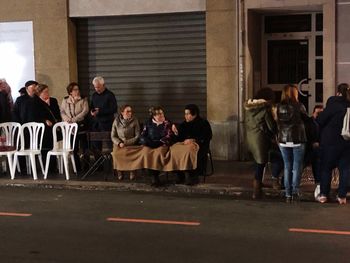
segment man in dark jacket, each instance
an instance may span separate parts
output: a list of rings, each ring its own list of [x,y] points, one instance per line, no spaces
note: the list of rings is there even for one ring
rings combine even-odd
[[[114,115],[117,111],[117,102],[114,94],[105,87],[105,82],[103,78],[98,76],[93,79],[92,84],[94,85],[95,91],[92,95],[90,108],[91,122],[91,131],[96,132],[100,132],[105,131],[103,132],[111,131],[114,119]],[[94,142],[92,147],[97,150],[102,150],[102,142]]]
[[[22,124],[28,122],[29,114],[28,116],[29,112],[28,108],[30,101],[30,99],[34,97],[36,86],[37,88],[38,82],[31,80],[30,80],[25,83],[26,93],[22,96],[18,97],[15,102],[14,105],[12,113],[13,121],[18,122]]]
[[[190,104],[185,107],[185,121],[179,125],[178,130],[173,124],[173,131],[176,136],[177,134],[177,140],[185,144],[196,143],[199,145],[199,149],[197,157],[197,169],[189,173],[187,184],[191,185],[199,183],[198,175],[204,175],[205,169],[207,162],[207,156],[209,149],[210,140],[212,139],[212,132],[211,127],[208,121],[200,117],[199,110],[198,106],[194,104]],[[177,182],[182,183],[185,178],[183,173],[178,173],[179,177]]]
[[[320,145],[321,149],[321,171],[320,194],[318,198],[317,198],[319,202],[323,203],[327,202],[331,187],[332,171],[334,168],[338,167],[340,174],[338,190],[338,197],[337,199],[340,204],[346,204],[347,186],[347,181],[350,176],[350,141],[344,139],[341,135],[344,117],[349,106],[350,108],[350,88],[348,84],[343,83],[338,85],[338,91],[337,96],[333,96],[328,99],[324,111],[320,113],[316,120],[319,124],[321,129]]]

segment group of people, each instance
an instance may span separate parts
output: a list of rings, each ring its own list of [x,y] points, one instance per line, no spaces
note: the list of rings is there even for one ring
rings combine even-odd
[[[111,143],[113,142],[114,148],[124,148],[135,145],[143,145],[153,149],[171,145],[178,142],[185,144],[195,144],[199,146],[197,168],[188,172],[187,181],[184,171],[178,171],[178,183],[198,184],[198,177],[204,173],[207,154],[212,134],[209,122],[201,117],[198,106],[193,104],[185,106],[185,121],[178,125],[173,124],[166,118],[162,107],[157,106],[149,108],[149,117],[140,129],[140,123],[134,115],[132,105],[123,105],[118,113],[117,101],[114,94],[106,88],[103,77],[97,76],[92,81],[95,91],[92,95],[89,103],[87,98],[81,96],[79,84],[72,82],[66,87],[67,95],[59,107],[57,99],[50,96],[49,87],[33,80],[27,81],[24,87],[19,90],[20,96],[13,104],[10,87],[4,79],[0,79],[0,122],[14,121],[22,124],[30,122],[45,123],[45,129],[42,146],[42,153],[44,161],[49,150],[53,149],[53,139],[52,130],[55,123],[62,121],[78,124],[78,133],[74,149],[74,157],[78,172],[83,170],[79,153],[87,151],[87,139],[85,131],[100,132],[111,132]],[[148,173],[153,176],[153,185],[160,186],[159,171],[149,169]],[[91,147],[97,150],[102,150],[102,142],[93,142]],[[120,181],[123,177],[123,171],[115,167],[115,174]],[[50,172],[55,171],[57,167],[56,162],[50,162]],[[131,180],[135,178],[136,172],[131,170],[130,175]],[[25,167],[25,160],[20,160],[20,165]],[[83,154],[83,159],[87,156]]]
[[[143,124],[142,130],[138,121],[134,116],[131,105],[124,105],[121,109],[119,116],[114,121],[111,136],[115,147],[120,148],[124,148],[130,146],[139,144],[154,149],[160,149],[160,154],[162,154],[162,148],[166,149],[175,143],[182,142],[184,145],[195,144],[199,146],[197,157],[196,169],[187,171],[187,177],[184,171],[176,171],[177,177],[177,183],[185,183],[189,185],[193,185],[199,183],[199,176],[204,174],[207,159],[207,155],[209,148],[209,144],[212,137],[212,131],[209,122],[201,117],[198,106],[194,104],[190,104],[185,107],[184,113],[185,120],[178,125],[172,124],[165,116],[164,109],[159,106],[154,106],[149,109],[149,118]],[[152,177],[152,186],[158,186],[162,185],[159,176],[160,170],[156,169],[147,169],[147,173]],[[123,172],[116,167],[117,176],[120,181],[123,177]],[[130,179],[132,180],[135,176],[135,171],[130,171]],[[135,156],[130,159],[135,159]]]
[[[309,117],[303,104],[298,101],[299,90],[295,85],[288,84],[283,88],[280,102],[276,104],[273,90],[269,88],[260,89],[254,99],[250,99],[245,103],[246,115],[247,142],[256,164],[255,169],[255,177],[253,181],[253,198],[259,198],[262,194],[262,179],[266,165],[269,161],[272,165],[273,188],[278,189],[278,176],[281,170],[284,169],[284,179],[285,197],[287,203],[300,200],[300,182],[303,169],[306,165],[311,164],[316,186],[315,191],[315,199],[321,203],[328,202],[331,186],[332,172],[335,167],[339,169],[339,184],[337,198],[338,204],[346,204],[346,198],[350,167],[350,141],[345,140],[341,135],[345,113],[350,105],[350,89],[348,84],[343,83],[337,86],[337,95],[329,98],[324,109],[321,104],[314,108],[313,114]]]

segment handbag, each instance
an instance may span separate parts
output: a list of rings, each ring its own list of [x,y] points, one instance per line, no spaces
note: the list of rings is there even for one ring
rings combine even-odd
[[[350,108],[347,108],[347,110],[343,120],[343,125],[341,133],[341,135],[344,139],[345,140],[350,140]]]

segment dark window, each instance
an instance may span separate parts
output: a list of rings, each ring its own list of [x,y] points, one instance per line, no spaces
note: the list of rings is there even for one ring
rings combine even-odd
[[[323,56],[323,36],[316,36],[316,56]]]
[[[296,32],[307,32],[311,31],[311,17],[310,13],[305,15],[295,15],[273,16],[266,16],[265,19],[265,33],[273,33]]]
[[[308,40],[269,40],[268,43],[268,84],[277,84],[298,83],[301,79],[308,78]]]
[[[316,79],[323,79],[323,60],[321,59],[316,59]]]
[[[323,83],[321,82],[317,82],[315,86],[315,101],[318,103],[323,103]]]
[[[316,14],[316,31],[323,31],[323,15],[321,12],[320,14]]]

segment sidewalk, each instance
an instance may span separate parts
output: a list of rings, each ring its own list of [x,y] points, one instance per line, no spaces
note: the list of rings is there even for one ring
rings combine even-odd
[[[249,162],[225,161],[214,161],[214,174],[206,178],[205,183],[201,177],[201,183],[195,186],[175,185],[175,174],[161,175],[161,180],[167,182],[164,187],[155,188],[150,186],[150,178],[139,173],[134,181],[130,181],[126,175],[122,181],[118,181],[110,173],[107,181],[104,181],[104,172],[98,172],[83,181],[78,178],[72,173],[71,180],[66,181],[64,175],[59,174],[49,175],[47,180],[43,180],[41,175],[39,175],[39,180],[35,181],[29,176],[22,177],[18,175],[14,180],[9,179],[9,175],[2,174],[0,178],[0,187],[17,187],[40,188],[68,189],[91,190],[111,190],[122,191],[145,192],[183,194],[189,194],[217,196],[226,196],[247,199],[251,198],[252,192],[252,183],[254,171],[253,163]],[[307,170],[303,177],[301,185],[304,200],[314,201],[313,193],[314,187],[312,177]],[[271,177],[268,169],[264,178],[264,189],[265,198],[271,198],[283,200],[281,191],[276,191],[271,188]]]

